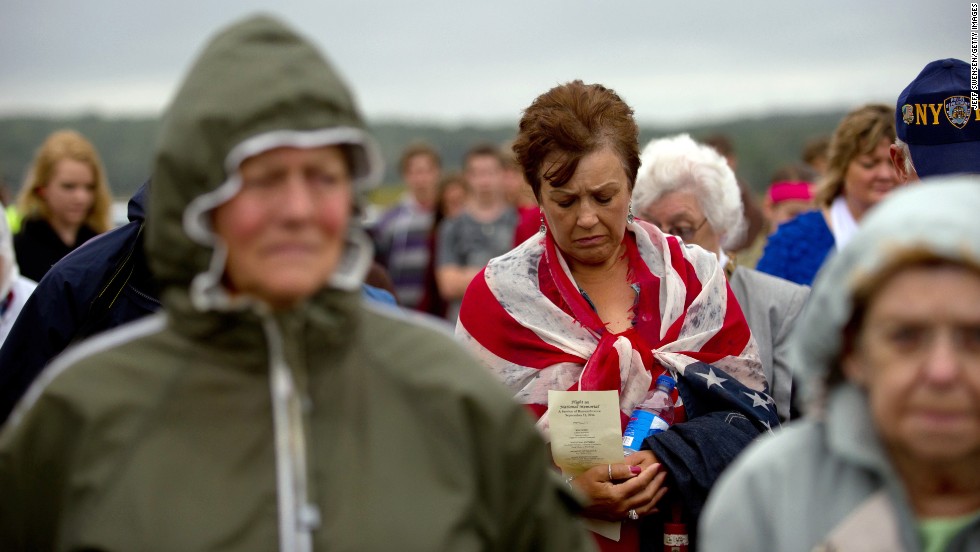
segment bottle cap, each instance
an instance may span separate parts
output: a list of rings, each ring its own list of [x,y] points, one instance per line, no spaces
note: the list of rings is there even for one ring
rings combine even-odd
[[[662,375],[657,378],[656,386],[662,386],[666,388],[668,392],[673,390],[675,386],[675,380],[667,375]]]

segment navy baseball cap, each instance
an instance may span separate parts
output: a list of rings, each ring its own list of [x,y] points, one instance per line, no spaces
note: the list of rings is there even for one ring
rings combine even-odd
[[[950,58],[930,62],[898,97],[896,115],[896,127],[897,137],[908,145],[916,172],[921,177],[949,174],[968,173],[980,174],[980,111],[971,106],[970,67],[966,62]]]

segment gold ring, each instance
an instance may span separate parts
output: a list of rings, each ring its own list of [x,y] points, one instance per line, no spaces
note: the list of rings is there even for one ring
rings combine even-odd
[[[613,478],[611,468],[611,464],[607,464],[607,471],[609,480],[612,481]]]

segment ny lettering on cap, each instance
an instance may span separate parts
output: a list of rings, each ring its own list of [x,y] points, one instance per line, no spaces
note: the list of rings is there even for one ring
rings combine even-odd
[[[908,145],[917,174],[922,177],[946,174],[969,173],[980,174],[980,110],[972,109],[970,99],[970,67],[965,61],[949,58],[930,62],[902,92],[898,98],[896,114],[896,130],[898,138]]]

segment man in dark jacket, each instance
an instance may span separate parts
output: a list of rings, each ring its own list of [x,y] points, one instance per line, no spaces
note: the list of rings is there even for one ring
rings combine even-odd
[[[55,264],[42,280],[23,308],[0,351],[0,423],[6,420],[16,403],[48,362],[73,342],[155,312],[160,308],[157,286],[148,269],[142,245],[146,195],[150,184],[147,180],[129,200],[128,213],[129,223],[94,238]]]

